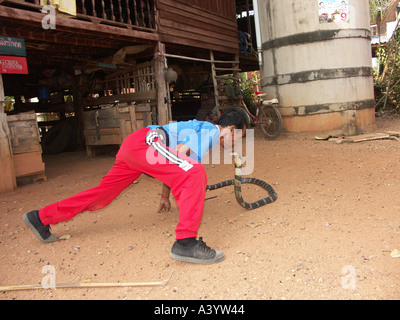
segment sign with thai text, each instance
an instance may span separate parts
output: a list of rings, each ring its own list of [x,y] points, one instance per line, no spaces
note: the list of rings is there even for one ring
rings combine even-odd
[[[0,37],[0,55],[26,57],[26,52],[25,43],[24,39],[1,36]]]
[[[3,74],[28,74],[28,70],[27,61],[25,57],[2,56],[0,56],[0,57],[0,73]]]

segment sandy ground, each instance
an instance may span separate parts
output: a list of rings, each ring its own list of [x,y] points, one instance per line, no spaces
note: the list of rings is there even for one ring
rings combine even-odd
[[[207,193],[218,198],[206,201],[204,216],[199,235],[211,246],[225,251],[226,261],[208,266],[188,264],[172,260],[169,256],[178,215],[176,203],[170,213],[157,213],[161,183],[143,175],[136,184],[128,188],[108,207],[100,211],[83,213],[72,220],[52,227],[52,231],[58,236],[70,235],[69,239],[46,245],[38,241],[22,222],[22,215],[96,185],[113,164],[115,158],[109,153],[90,159],[82,152],[45,157],[47,181],[23,186],[13,193],[0,195],[0,286],[39,284],[50,275],[46,270],[54,270],[56,283],[141,282],[159,282],[171,278],[165,286],[122,288],[85,288],[7,292],[0,292],[0,299],[129,299],[171,300],[248,299],[263,300],[280,299],[400,299],[400,258],[391,258],[391,251],[400,248],[400,141],[386,140],[340,144],[327,141],[318,141],[310,137],[292,137],[282,136],[272,141],[264,140],[260,133],[256,132],[255,169],[251,176],[264,180],[274,187],[278,195],[277,202],[253,211],[247,211],[236,203],[232,186]],[[232,178],[234,171],[230,164],[214,165],[206,165],[210,184]],[[400,117],[377,119],[378,131],[390,129],[400,131]],[[254,201],[267,195],[259,187],[247,186],[242,189],[245,200]]]

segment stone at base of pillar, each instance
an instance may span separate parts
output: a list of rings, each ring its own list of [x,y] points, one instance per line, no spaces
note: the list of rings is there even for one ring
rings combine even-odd
[[[283,134],[313,133],[320,132],[331,133],[337,135],[355,135],[373,131],[376,129],[375,116],[375,109],[363,109],[361,110],[353,110],[320,114],[301,116],[291,116],[283,117],[283,121],[284,127]]]

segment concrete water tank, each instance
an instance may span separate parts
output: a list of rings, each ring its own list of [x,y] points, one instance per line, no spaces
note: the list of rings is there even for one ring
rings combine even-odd
[[[258,0],[262,54],[261,78],[263,91],[267,92],[271,98],[277,97],[281,103],[280,111],[284,120],[284,131],[291,133],[316,132],[326,131],[350,135],[372,130],[375,126],[375,116],[370,29],[369,6],[368,0],[327,1],[323,0]]]

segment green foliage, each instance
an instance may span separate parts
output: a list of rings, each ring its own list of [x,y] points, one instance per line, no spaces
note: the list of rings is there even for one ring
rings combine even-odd
[[[376,105],[376,111],[390,110],[396,112],[400,112],[400,54],[399,50],[400,38],[400,29],[397,27],[397,31],[389,42],[379,46],[376,51],[379,62],[379,70],[374,70],[374,85]]]
[[[256,94],[257,82],[259,81],[259,77],[257,72],[255,72],[252,74],[254,78],[247,79],[246,74],[247,73],[242,73],[241,76],[241,85],[240,83],[243,99],[247,107],[252,114],[256,114],[257,106],[257,98]]]
[[[382,16],[384,12],[388,7],[393,0],[369,0],[370,12],[371,24],[376,24],[381,17],[382,19]]]
[[[379,63],[379,67],[374,70],[374,85],[376,105],[376,111],[391,110],[391,111],[400,112],[400,54],[399,50],[400,40],[400,30],[397,24],[397,28],[393,36],[389,42],[382,44],[376,49],[376,53]],[[379,24],[383,19],[382,23],[386,23],[385,17],[392,15],[395,10],[398,10],[397,5],[398,2],[394,0],[369,0],[370,10],[371,24]]]

